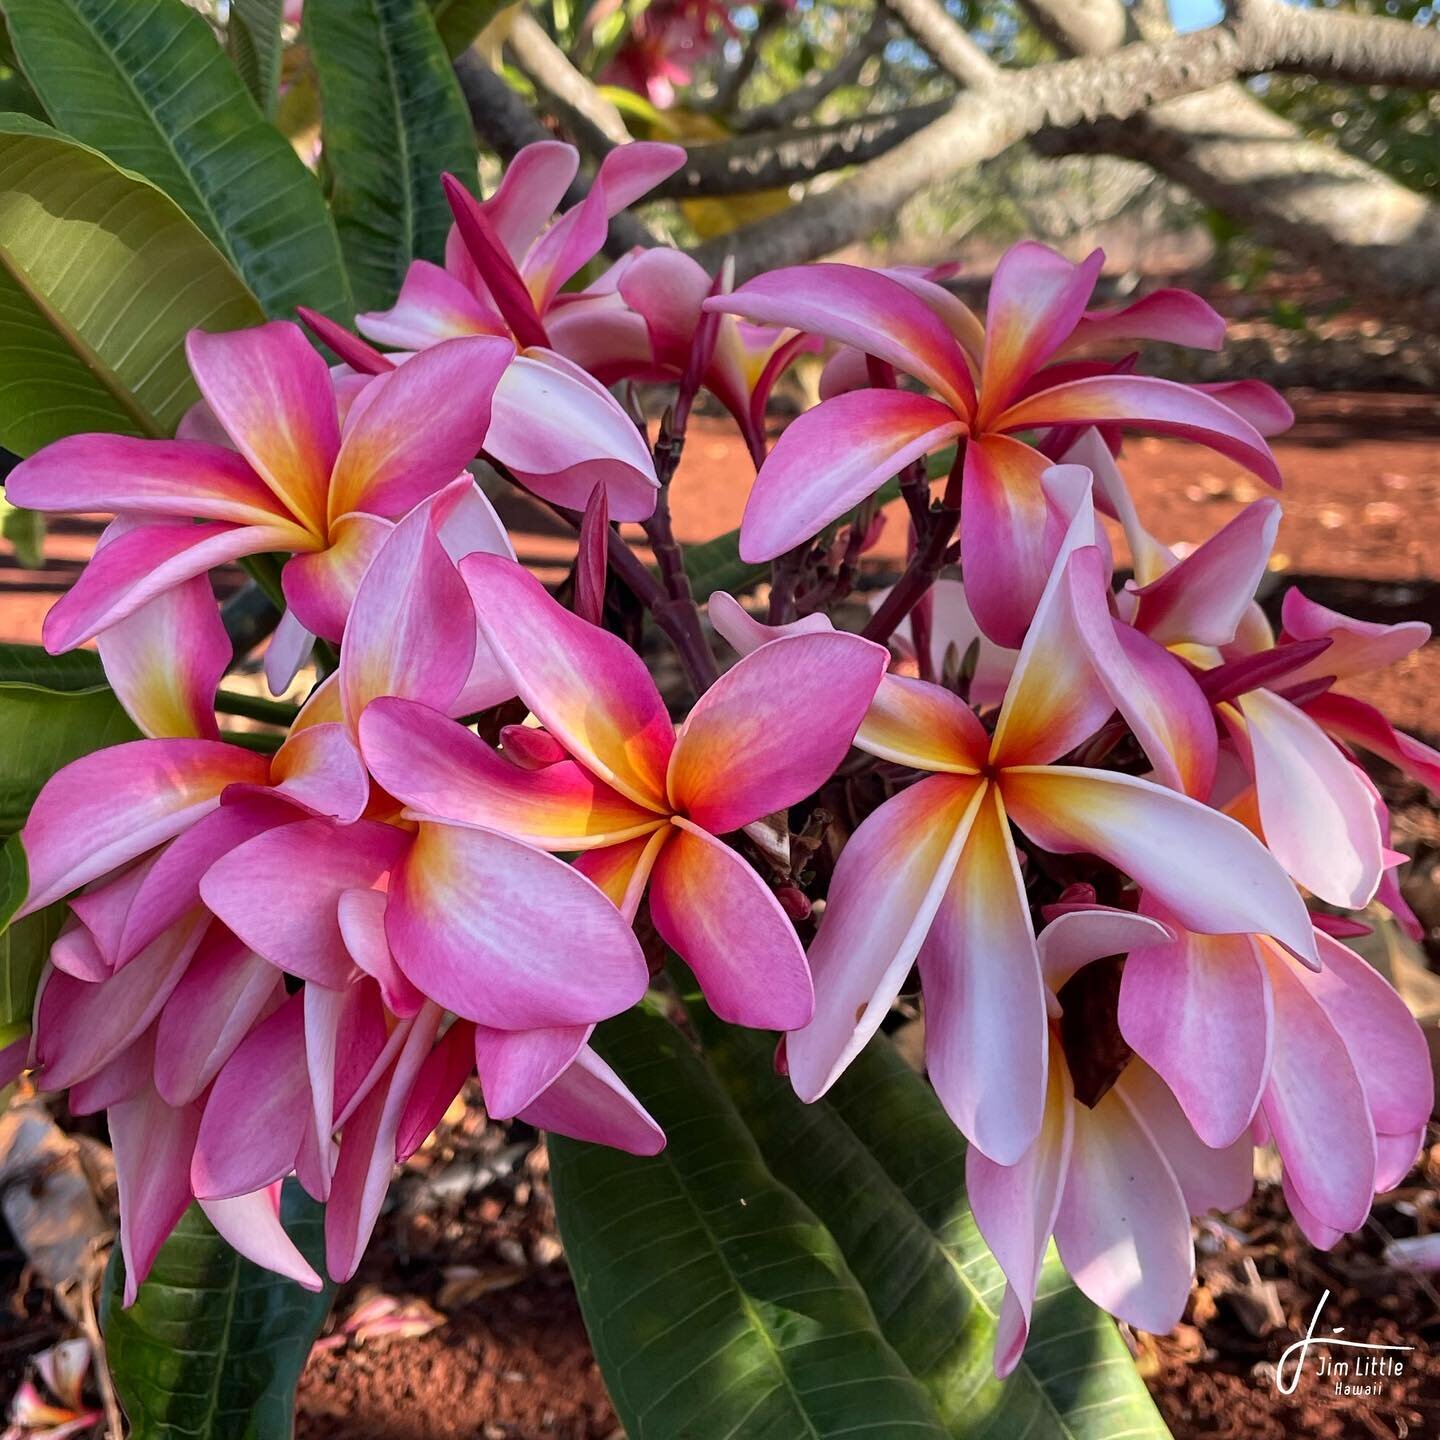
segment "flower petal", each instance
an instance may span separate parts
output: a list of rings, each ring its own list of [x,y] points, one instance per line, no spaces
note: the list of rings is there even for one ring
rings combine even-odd
[[[626,1009],[644,994],[649,971],[628,923],[592,883],[561,861],[492,831],[421,822],[411,848],[391,878],[387,931],[394,957],[411,981],[436,1002],[464,1017],[501,1029],[524,1029],[589,1023]]]
[[[263,481],[297,520],[317,535],[324,533],[327,490],[339,447],[338,415],[328,367],[298,326],[288,321],[274,321],[251,328],[213,335],[195,329],[187,335],[186,350],[192,374],[214,416]]]
[[[664,1132],[613,1071],[595,1052],[588,1047],[582,1049],[575,1061],[519,1118],[537,1128],[639,1155],[654,1155],[665,1147]]]
[[[1124,1038],[1169,1086],[1201,1141],[1220,1150],[1244,1136],[1257,1110],[1268,1075],[1271,1057],[1272,1015],[1270,989],[1252,937],[1241,935],[1205,936],[1180,928],[1171,941],[1134,948],[1126,959],[1117,1018]]]
[[[752,279],[732,293],[707,300],[705,309],[737,315],[753,322],[785,326],[845,343],[892,365],[936,390],[951,410],[968,417],[974,406],[974,385],[960,345],[926,303],[894,278],[853,265],[814,264],[771,271]]]
[[[1237,698],[1252,756],[1261,821],[1269,848],[1295,879],[1323,900],[1345,908],[1362,908],[1374,895],[1384,868],[1383,844],[1370,791],[1361,773],[1309,715],[1268,690],[1254,690]]]
[[[1175,792],[1131,776],[1077,767],[1015,767],[1002,773],[1002,790],[1009,815],[1033,841],[1056,854],[1094,853],[1110,861],[1150,893],[1186,928],[1209,934],[1263,933],[1273,935],[1299,954],[1314,960],[1314,939],[1303,901],[1277,862],[1247,828],[1229,817]]]
[[[879,489],[909,463],[944,446],[965,428],[951,408],[931,398],[899,390],[867,389],[835,396],[799,416],[783,433],[761,467],[742,517],[740,554],[749,564],[768,560],[810,538]]]
[[[676,832],[661,850],[650,879],[650,911],[657,932],[693,970],[711,1008],[722,1020],[759,1029],[788,1030],[807,1024],[813,1011],[813,992],[804,952],[793,926],[771,890],[745,860],[706,831],[677,818]]]
[[[808,956],[815,989],[815,1015],[806,1027],[790,1033],[786,1040],[789,1074],[799,1098],[808,1102],[823,1095],[878,1028],[910,970],[943,899],[986,785],[970,777],[944,775],[927,778],[899,793],[866,818],[844,846],[834,872],[824,916]]]
[[[1046,246],[1032,241],[1023,241],[1008,248],[995,269],[987,302],[978,423],[987,429],[1021,389],[1027,380],[1071,338],[1090,298],[1104,260],[1103,251],[1095,250],[1077,266]]]
[[[541,584],[514,561],[477,554],[461,562],[460,570],[471,593],[484,635],[521,696],[542,724],[587,768],[637,804],[667,814],[665,778],[674,742],[674,727],[644,663],[623,641],[573,616],[548,595]]]
[[[1069,1170],[1054,1232],[1062,1260],[1078,1287],[1095,1303],[1130,1324],[1153,1333],[1165,1333],[1179,1321],[1189,1294],[1195,1268],[1189,1212],[1179,1183],[1164,1156],[1117,1086],[1113,1088],[1092,1108],[1073,1106],[1074,1137]]]
[[[802,800],[829,778],[847,753],[889,661],[884,647],[854,636],[837,632],[823,635],[796,635],[773,641],[743,659],[716,681],[697,703],[679,730],[669,764],[667,783],[671,804],[699,827],[716,834],[732,831]]]
[[[605,388],[571,362],[548,350],[531,348],[516,358],[507,368],[495,392],[491,424],[485,438],[485,450],[535,494],[566,508],[582,512],[597,483],[605,488],[610,517],[616,521],[641,521],[653,514],[658,487],[651,453],[632,420]]]
[[[208,740],[140,740],[94,752],[62,768],[42,787],[20,836],[29,866],[30,889],[19,915],[30,914],[187,829],[219,804],[221,792],[233,783],[263,783],[268,773],[268,758],[242,748]]]
[[[483,335],[446,341],[418,354],[397,369],[372,380],[350,411],[329,489],[328,518],[331,523],[351,511],[363,511],[384,516],[398,517],[455,479],[478,454],[490,423],[493,394],[515,351],[509,339]]]
[[[962,1134],[999,1165],[1017,1164],[1040,1134],[1047,1090],[1048,1037],[1046,995],[1023,882],[998,792],[992,785],[979,807],[947,890],[918,956],[926,1020],[925,1049],[927,1069],[938,1096]]]
[[[366,820],[341,828],[318,818],[280,826],[247,841],[220,859],[205,875],[199,888],[206,905],[255,951],[293,975],[338,989],[345,986],[354,968],[338,924],[338,897],[349,889],[375,887],[396,864],[407,843],[404,831]]]
[[[488,1117],[506,1121],[529,1106],[571,1065],[589,1037],[592,1026],[583,1025],[520,1031],[505,1031],[477,1025],[474,1038],[474,1053]]]

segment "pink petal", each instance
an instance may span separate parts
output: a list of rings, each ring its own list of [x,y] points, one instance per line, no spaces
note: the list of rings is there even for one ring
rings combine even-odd
[[[657,931],[694,971],[709,1005],[722,1020],[761,1029],[790,1030],[807,1024],[814,1010],[813,993],[805,955],[794,928],[769,887],[739,855],[696,825],[677,818],[677,830],[656,859],[650,883],[650,911]]]
[[[207,577],[197,576],[157,596],[98,637],[98,647],[108,680],[137,726],[149,736],[220,739],[214,711],[214,695],[220,679],[231,660],[232,648]]]
[[[457,504],[472,484],[467,478],[456,480],[438,495],[416,507],[394,527],[358,586],[345,636],[339,673],[346,720],[353,730],[368,703],[377,696],[390,695],[422,700],[444,711],[466,683],[476,660],[476,626],[456,620],[472,610],[465,585],[440,540],[439,526],[449,508]]]
[[[361,719],[360,734],[366,761],[379,784],[417,816],[497,830],[545,850],[575,850],[610,845],[653,830],[661,821],[655,811],[637,807],[569,759],[535,770],[523,769],[499,755],[474,732],[415,702],[382,698],[372,702]]]
[[[1153,1139],[1116,1086],[1092,1108],[1073,1106],[1074,1135],[1070,1166],[1054,1232],[1062,1260],[1078,1287],[1095,1303],[1130,1324],[1153,1333],[1165,1333],[1179,1321],[1188,1297],[1194,1270],[1189,1211],[1175,1175]]]
[[[330,527],[331,544],[324,550],[294,555],[283,567],[282,583],[289,610],[309,633],[339,643],[360,582],[370,564],[393,528],[390,522],[371,515],[354,513],[342,516]]]
[[[1262,436],[1248,422],[1224,405],[1192,387],[1151,377],[1127,375],[1082,379],[1048,389],[1022,399],[996,418],[991,428],[1012,431],[1051,425],[1118,425],[1193,439],[1236,461],[1272,485],[1280,486],[1280,472]]]
[[[1096,536],[1088,475],[1074,467],[1056,467],[1046,480],[1058,495],[1079,490],[1079,500],[1067,507],[1072,517],[1056,552],[1053,567],[1015,664],[992,739],[991,756],[997,765],[1042,763],[1063,754],[1094,734],[1114,710],[1113,704],[1092,667],[1076,629],[1065,573],[1070,556],[1078,549],[1094,545]]]
[[[1019,648],[1034,616],[1065,532],[1066,519],[1049,504],[1041,481],[1052,461],[1031,447],[1003,435],[985,435],[966,444],[961,515],[961,541],[967,600],[982,633],[998,646]]]
[[[1362,908],[1374,895],[1384,867],[1382,841],[1369,791],[1359,772],[1309,715],[1269,691],[1255,690],[1236,700],[1244,716],[1253,762],[1261,821],[1270,850],[1296,880],[1322,899],[1345,908]]]
[[[1161,288],[1124,306],[1092,310],[1080,317],[1073,330],[1072,345],[1088,347],[1117,341],[1155,341],[1214,351],[1222,348],[1225,337],[1225,321],[1211,306],[1197,295],[1181,289]]]
[[[681,727],[669,763],[667,782],[671,803],[700,828],[720,835],[801,801],[830,777],[847,753],[889,661],[885,647],[839,632],[825,635],[796,635],[771,642],[740,661],[702,696]],[[806,717],[803,724],[793,723],[797,710]]]
[[[187,440],[168,441],[99,434],[62,437],[17,465],[6,479],[6,495],[13,505],[48,511],[128,513],[221,521],[243,526],[290,526],[301,539],[305,533],[240,455],[219,445]]]
[[[1281,514],[1279,503],[1263,498],[1246,507],[1227,525],[1156,580],[1139,591],[1135,624],[1164,646],[1189,643],[1222,647],[1231,643],[1264,574],[1273,548]]]
[[[48,780],[35,801],[21,835],[29,866],[30,890],[20,915],[31,913],[182,832],[217,806],[222,790],[234,783],[264,783],[269,768],[266,756],[210,740],[139,740],[97,751],[67,765]]]
[[[1034,1143],[1013,1166],[998,1165],[973,1145],[966,1155],[966,1192],[978,1229],[1008,1282],[999,1318],[994,1363],[997,1376],[1003,1378],[1017,1366],[1027,1339],[1039,1275],[1054,1226],[1069,1165],[1073,1130],[1070,1085],[1062,1059],[1057,1056],[1050,1067],[1044,1124]]]
[[[963,352],[949,331],[926,303],[892,277],[851,265],[821,264],[775,270],[752,279],[731,294],[707,300],[705,309],[738,315],[753,322],[785,326],[845,343],[917,378],[939,393],[950,409],[968,417],[974,407],[974,388]]]
[[[957,1126],[978,1149],[1000,1165],[1016,1165],[1039,1136],[1047,1091],[1048,1034],[1046,996],[1022,878],[998,793],[988,786],[947,890],[918,956],[926,1019],[926,1065],[937,1094]]]
[[[1325,1225],[1346,1232],[1360,1228],[1370,1210],[1376,1167],[1375,1139],[1365,1091],[1344,1040],[1316,998],[1306,988],[1289,957],[1266,950],[1274,1003],[1276,1036],[1273,1061],[1263,1103],[1264,1116],[1285,1167],[1286,1176],[1305,1208]]]
[[[1243,935],[1205,936],[1181,929],[1170,942],[1138,947],[1127,956],[1121,988],[1118,1021],[1124,1038],[1165,1080],[1203,1143],[1219,1150],[1233,1143],[1246,1132],[1256,1112],[1269,1072],[1272,1036],[1271,992],[1252,937]]]
[[[988,429],[1031,376],[1071,338],[1092,293],[1105,257],[1096,249],[1078,266],[1043,245],[1025,240],[1009,248],[996,267],[991,284],[985,319],[985,340],[980,387],[981,404],[977,422]]]
[[[318,818],[281,826],[249,840],[220,859],[205,875],[199,888],[207,906],[252,949],[292,975],[340,989],[354,970],[338,924],[339,895],[354,888],[372,888],[393,868],[406,847],[406,834],[393,827],[366,820],[341,828]]]
[[[1201,1141],[1169,1089],[1155,1071],[1138,1059],[1131,1059],[1115,1085],[1150,1134],[1175,1175],[1192,1215],[1200,1215],[1209,1210],[1232,1211],[1248,1202],[1254,1187],[1253,1150],[1249,1130],[1232,1144],[1218,1151]]]
[[[667,814],[665,777],[675,739],[672,723],[643,661],[621,640],[567,613],[520,565],[496,556],[474,555],[463,561],[460,567],[491,649],[536,717],[587,768],[637,804]]]
[[[759,470],[742,519],[740,553],[749,564],[768,560],[808,539],[869,496],[912,461],[943,447],[965,428],[950,406],[909,391],[869,389],[838,395],[796,418],[781,436]]]
[[[459,280],[440,267],[422,259],[410,264],[394,306],[387,310],[356,314],[355,327],[370,340],[401,350],[420,351],[452,338],[486,335],[508,337],[508,328],[496,309],[481,300]]]
[[[299,991],[251,1030],[219,1071],[204,1105],[189,1178],[197,1199],[232,1198],[270,1185],[292,1170],[311,1115],[303,1017],[304,993]]]
[[[124,1305],[131,1305],[162,1246],[191,1202],[188,1172],[199,1119],[197,1107],[171,1108],[151,1089],[138,1096],[109,1108],[107,1120],[115,1161],[121,1223],[121,1247],[125,1265]]]
[[[1182,795],[1134,777],[1086,769],[1055,767],[1013,767],[1002,774],[1002,789],[1009,816],[1036,843],[1057,854],[1093,853],[1101,856],[1132,877],[1186,928],[1209,934],[1263,933],[1273,935],[1302,956],[1314,959],[1314,939],[1302,899],[1273,857],[1243,825]]]
[[[490,428],[485,437],[485,450],[537,495],[567,508],[581,512],[597,484],[605,486],[612,521],[640,521],[654,512],[657,487],[652,455],[635,425],[607,390],[572,363],[548,350],[530,349],[509,364],[495,392]]]
[[[293,531],[276,525],[236,527],[228,524],[148,523],[128,528],[98,548],[74,584],[47,613],[42,632],[45,647],[54,655],[76,647],[129,616],[166,590],[242,557],[287,548],[295,543]]]
[[[372,381],[349,416],[329,489],[329,522],[355,510],[396,518],[455,479],[477,455],[490,423],[492,396],[515,351],[509,339],[482,335],[446,341],[412,357],[405,365]]]
[[[225,930],[217,928],[202,946],[166,1002],[157,1025],[154,1081],[156,1089],[169,1105],[185,1105],[201,1095],[255,1023],[269,1013],[284,996],[283,975],[278,969],[252,952]]]
[[[1435,793],[1440,793],[1440,752],[1409,735],[1395,729],[1381,712],[1372,705],[1349,696],[1327,693],[1305,702],[1304,711],[1330,734],[1384,759]]]
[[[879,1027],[910,970],[946,892],[985,786],[973,778],[947,775],[928,778],[900,792],[869,816],[848,839],[834,871],[823,920],[808,955],[815,988],[815,1015],[809,1024],[787,1036],[788,1071],[797,1094],[808,1102],[824,1094]]]
[[[258,1265],[292,1280],[307,1290],[319,1293],[324,1284],[292,1241],[280,1221],[280,1186],[276,1184],[246,1195],[228,1199],[200,1201],[201,1208],[218,1233],[241,1255]]]
[[[411,848],[391,878],[387,931],[394,957],[411,981],[438,1003],[464,1017],[504,1030],[590,1023],[627,1008],[644,994],[649,973],[630,926],[590,881],[559,860],[491,831],[421,822]]]
[[[1290,684],[1323,676],[1345,678],[1394,665],[1430,640],[1431,627],[1421,621],[1387,624],[1356,620],[1311,601],[1295,588],[1288,589],[1282,604],[1282,639],[1304,640],[1327,639],[1332,643],[1305,670],[1292,677]]]
[[[438,1125],[475,1066],[474,1041],[475,1025],[459,1020],[453,1022],[420,1066],[397,1130],[396,1145],[397,1160],[402,1162],[417,1150]]]
[[[191,331],[185,345],[192,374],[218,422],[290,514],[317,535],[325,533],[326,496],[339,445],[338,418],[328,368],[299,327],[288,321],[273,321],[260,326],[222,334]]]
[[[585,1044],[593,1027],[583,1025],[520,1031],[501,1031],[478,1025],[474,1038],[474,1053],[488,1116],[497,1120],[507,1120],[528,1107],[569,1067]]]
[[[1202,801],[1209,797],[1217,765],[1218,739],[1212,707],[1184,665],[1150,637],[1114,619],[1109,612],[1108,568],[1098,549],[1086,546],[1072,556],[1067,569],[1068,596],[1074,628],[1104,689],[1141,744],[1162,783]]]
[[[854,740],[857,747],[880,758],[921,770],[975,775],[988,760],[989,738],[973,710],[952,692],[932,683],[901,676],[884,675],[865,719]]]
[[[587,1046],[559,1079],[518,1117],[534,1127],[639,1155],[654,1155],[664,1148],[665,1134],[611,1068]]]

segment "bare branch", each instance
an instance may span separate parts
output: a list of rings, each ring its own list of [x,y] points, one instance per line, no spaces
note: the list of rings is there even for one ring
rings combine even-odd
[[[519,7],[516,12],[507,37],[507,43],[519,67],[548,98],[593,154],[599,144],[601,154],[606,144],[624,144],[631,138],[618,108],[575,66],[527,8]]]
[[[828,125],[744,135],[732,140],[689,147],[686,166],[651,192],[655,198],[708,197],[747,193],[807,181],[817,175],[863,162],[885,153],[948,110],[948,100]]]
[[[813,113],[822,101],[838,89],[856,82],[868,61],[883,48],[891,33],[891,16],[883,5],[877,5],[867,29],[839,60],[813,80],[786,93],[768,105],[741,112],[729,118],[734,129],[743,132],[778,129]]]
[[[882,0],[883,4],[897,16],[915,39],[939,65],[963,85],[973,89],[983,88],[993,83],[1000,75],[999,69],[968,33],[944,8],[939,0]]]
[[[455,60],[455,69],[478,134],[508,163],[524,145],[554,138],[502,76],[493,71],[472,48]],[[637,246],[652,247],[661,242],[627,209],[612,217],[605,249],[615,257]],[[590,178],[582,174],[573,182],[565,197],[565,204],[573,204],[589,192]]]
[[[1352,24],[1352,18],[1290,8],[1274,0],[1260,0],[1238,22],[1199,32],[1128,45],[1108,57],[1067,60],[1006,74],[983,89],[962,92],[945,114],[823,195],[813,195],[787,212],[754,223],[699,248],[695,256],[709,268],[733,252],[743,274],[818,257],[881,229],[907,199],[929,184],[995,157],[1016,142],[1048,129],[1067,129],[1100,120],[1123,121],[1163,102],[1212,88],[1234,78],[1284,68],[1378,84],[1431,85],[1440,79],[1440,35],[1399,21],[1372,17]]]

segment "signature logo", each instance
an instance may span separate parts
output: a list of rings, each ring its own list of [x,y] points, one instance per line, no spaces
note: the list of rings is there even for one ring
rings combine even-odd
[[[1318,1356],[1317,1376],[1333,1382],[1336,1395],[1357,1396],[1379,1394],[1381,1381],[1405,1374],[1405,1363],[1396,1353],[1408,1353],[1416,1347],[1410,1346],[1372,1344],[1339,1338],[1344,1334],[1344,1327],[1330,1327],[1329,1335],[1317,1335],[1317,1328],[1331,1293],[1328,1289],[1323,1292],[1304,1337],[1287,1347],[1277,1365],[1276,1382],[1279,1392],[1286,1395],[1295,1393],[1312,1347],[1324,1347],[1325,1353]],[[1359,1352],[1349,1356],[1338,1356],[1331,1352],[1338,1350]],[[1287,1365],[1293,1361],[1293,1368],[1287,1377]]]

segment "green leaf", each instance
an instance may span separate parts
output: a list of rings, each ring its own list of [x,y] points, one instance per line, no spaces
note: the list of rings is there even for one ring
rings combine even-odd
[[[871,1042],[821,1103],[803,1105],[773,1068],[770,1038],[717,1023],[700,1006],[690,1006],[710,1055],[778,1181],[790,1185],[829,1228],[875,1309],[882,1331],[909,1368],[928,1388],[951,1435],[968,1440],[1004,1440],[1023,1434],[1034,1440],[1164,1440],[1168,1433],[1115,1326],[1070,1283],[1052,1246],[1043,1269],[1029,1343],[1019,1368],[1003,1383],[991,1369],[997,1319],[1006,1281],[976,1228],[965,1197],[965,1143],[926,1082],[911,1070],[883,1036]]]
[[[283,46],[281,32],[284,0],[231,0],[226,32],[227,48],[247,89],[267,118],[273,119],[277,106],[283,55]]]
[[[43,783],[65,764],[94,750],[140,737],[139,733],[112,691],[105,687],[65,690],[48,689],[30,682],[0,681],[0,835],[9,835],[21,827]]]
[[[37,570],[44,566],[43,546],[46,530],[44,513],[11,505],[0,496],[0,534],[11,546],[18,564],[24,569]]]
[[[135,1440],[263,1440],[293,1435],[295,1392],[304,1365],[333,1300],[333,1286],[313,1295],[292,1282],[242,1259],[216,1232],[196,1205],[191,1207],[161,1250],[132,1307],[122,1310],[124,1270],[118,1244],[107,1269],[101,1315],[111,1373]],[[323,1209],[290,1182],[282,1194],[282,1222],[306,1258],[323,1274]]]
[[[283,137],[265,119],[204,19],[183,0],[5,0],[6,13],[21,66],[56,124],[161,187],[229,257],[267,313],[283,316],[301,302],[346,320],[351,304],[335,231],[318,184]]]
[[[452,58],[459,57],[492,21],[515,0],[429,0],[429,7],[447,54]]]
[[[666,1131],[670,1143],[659,1156],[644,1159],[552,1136],[549,1155],[562,1234],[594,1349],[629,1440],[785,1440],[874,1437],[940,1440],[946,1434],[927,1396],[880,1334],[873,1312],[829,1232],[794,1194],[770,1174],[754,1141],[708,1068],[673,1025],[633,1011],[601,1027],[599,1047]]]
[[[320,84],[325,162],[331,185],[330,199],[359,309],[365,310],[392,305],[412,259],[441,261],[451,217],[439,180],[446,170],[473,188],[477,182],[477,155],[471,119],[448,56],[424,0],[306,0],[303,31]]]
[[[0,445],[22,456],[67,433],[98,430],[141,435],[168,435],[197,395],[183,353],[183,337],[192,326],[219,331],[259,322],[263,314],[223,257],[170,199],[148,182],[118,169],[102,154],[24,116],[0,116]]]

